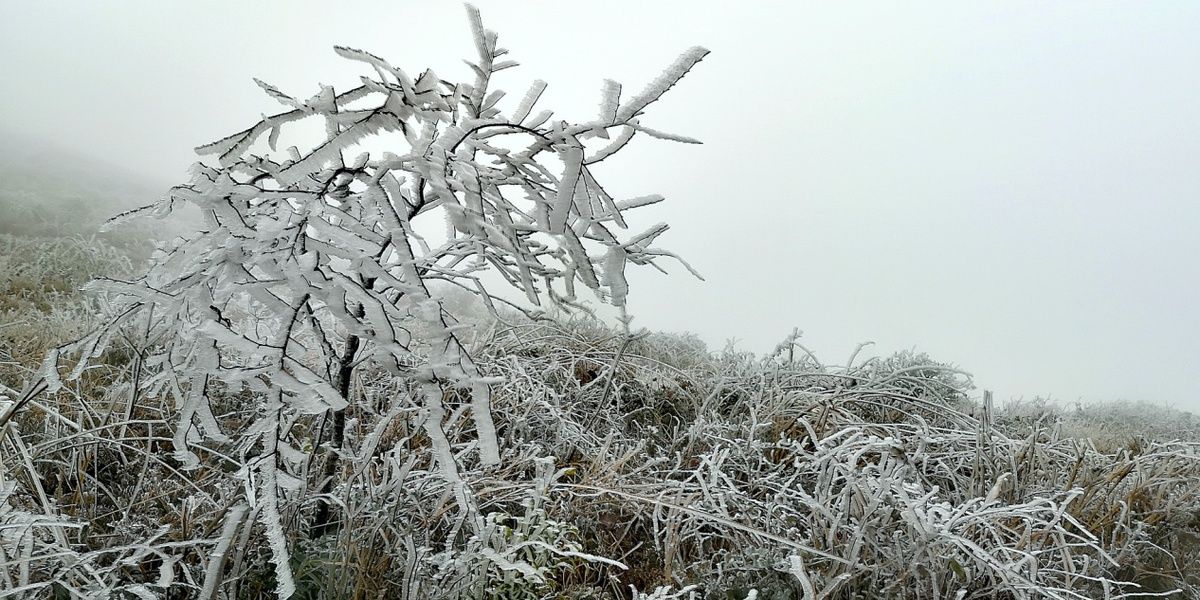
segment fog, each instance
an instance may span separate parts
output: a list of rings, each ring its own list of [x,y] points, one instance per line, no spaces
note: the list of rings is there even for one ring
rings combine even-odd
[[[737,347],[762,353],[799,326],[804,344],[827,362],[844,362],[859,341],[874,341],[876,354],[913,348],[961,366],[1001,399],[1049,395],[1065,402],[1133,398],[1200,411],[1199,270],[1200,182],[1200,3],[929,3],[914,4],[647,2],[601,2],[478,2],[486,23],[523,66],[501,74],[498,83],[515,103],[533,78],[551,83],[543,103],[570,121],[593,118],[604,77],[637,90],[688,45],[706,45],[713,53],[642,120],[647,126],[702,139],[701,147],[643,139],[598,170],[618,198],[662,192],[668,201],[632,214],[637,229],[661,220],[673,225],[660,242],[688,259],[707,279],[699,282],[677,267],[667,277],[648,268],[630,273],[635,326],[697,333],[715,349],[734,339]],[[301,98],[316,92],[318,83],[354,86],[363,66],[335,56],[334,43],[363,48],[411,71],[432,67],[445,78],[464,78],[473,48],[462,6],[452,2],[168,2],[8,2],[0,22],[0,115],[7,136],[37,139],[114,166],[162,189],[185,178],[193,147],[241,129],[280,107],[252,83],[255,76]]]

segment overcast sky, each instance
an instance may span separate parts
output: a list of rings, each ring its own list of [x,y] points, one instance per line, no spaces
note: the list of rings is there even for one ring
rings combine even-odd
[[[843,362],[858,342],[874,340],[878,354],[914,347],[975,374],[977,384],[1003,399],[1049,395],[1060,400],[1141,399],[1200,410],[1200,3],[1008,2],[851,3],[479,1],[485,23],[523,66],[499,77],[514,103],[534,78],[551,83],[543,102],[568,121],[594,118],[602,79],[613,78],[636,91],[689,45],[708,46],[711,55],[642,120],[650,127],[701,138],[703,147],[642,140],[598,171],[617,197],[662,192],[669,201],[641,211],[637,224],[672,223],[661,243],[687,257],[708,279],[644,271],[631,275],[634,323],[656,329],[696,331],[714,348],[735,337],[743,350],[766,351],[797,325],[806,344],[827,362]],[[318,84],[355,85],[362,68],[333,54],[334,43],[363,48],[413,72],[432,66],[442,77],[464,78],[473,49],[462,6],[453,2],[154,2],[8,2],[0,16],[0,127],[105,159],[162,186],[184,180],[193,147],[245,127],[278,107],[250,81],[257,76],[296,96],[311,96]]]

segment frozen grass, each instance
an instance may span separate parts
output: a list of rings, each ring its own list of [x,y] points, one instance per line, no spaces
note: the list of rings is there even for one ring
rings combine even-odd
[[[1200,431],[1191,415],[1155,407],[1116,404],[1078,409],[1037,401],[984,410],[962,374],[923,355],[905,354],[835,366],[821,364],[789,337],[771,358],[708,350],[693,335],[625,334],[590,321],[543,322],[479,320],[471,346],[487,373],[505,378],[492,401],[504,453],[501,469],[477,466],[468,397],[448,396],[448,429],[470,489],[450,489],[437,473],[410,380],[361,368],[355,382],[342,464],[330,494],[339,515],[333,533],[309,539],[324,467],[314,439],[292,440],[311,455],[310,477],[280,505],[300,598],[876,598],[1017,598],[1194,597],[1200,590]],[[0,359],[0,597],[40,596],[271,598],[276,587],[255,508],[244,504],[241,447],[210,447],[199,470],[183,473],[171,455],[175,408],[137,389],[151,365],[142,365],[135,336],[54,396],[27,387],[45,349],[88,328],[96,309],[73,292],[88,276],[131,268],[127,256],[93,239],[36,239],[2,236]],[[241,393],[230,392],[217,417],[230,425],[249,418]]]

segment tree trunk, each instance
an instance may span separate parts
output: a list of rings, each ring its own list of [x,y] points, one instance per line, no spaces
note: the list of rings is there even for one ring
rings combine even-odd
[[[338,454],[343,445],[345,430],[345,409],[332,411],[332,422],[330,440],[330,449],[327,455],[321,479],[320,494],[328,494],[332,491],[339,461]],[[346,339],[336,375],[335,386],[339,393],[347,402],[347,409],[350,402],[350,388],[354,366],[354,359],[362,341],[357,335],[349,334]],[[337,525],[332,515],[333,503],[327,500],[320,500],[312,529],[309,538],[316,538],[337,530]],[[360,305],[357,312],[361,313],[364,308]]]

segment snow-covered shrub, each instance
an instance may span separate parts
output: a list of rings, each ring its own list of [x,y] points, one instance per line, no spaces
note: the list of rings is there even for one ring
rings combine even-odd
[[[366,51],[338,46],[336,53],[367,68],[360,85],[339,91],[324,85],[309,100],[295,98],[260,80],[260,87],[288,109],[196,150],[212,160],[195,165],[192,182],[174,187],[158,204],[122,215],[115,224],[149,211],[161,217],[184,205],[200,211],[200,228],[158,248],[145,275],[129,280],[108,277],[89,284],[110,305],[108,323],[80,341],[49,353],[41,377],[51,393],[80,378],[115,340],[129,340],[138,358],[131,394],[166,400],[176,408],[169,449],[182,470],[201,470],[229,460],[271,549],[277,592],[286,598],[295,590],[289,557],[295,531],[291,519],[311,520],[310,537],[333,533],[340,520],[332,496],[346,468],[357,372],[366,368],[409,379],[407,390],[421,398],[419,411],[402,415],[429,441],[421,449],[442,478],[457,488],[455,505],[477,537],[489,523],[479,516],[464,469],[501,467],[501,452],[491,408],[493,386],[503,381],[482,371],[462,339],[462,325],[430,291],[435,283],[456,286],[477,295],[488,306],[507,303],[537,316],[543,303],[578,307],[577,284],[623,311],[628,293],[625,268],[676,256],[652,245],[668,226],[661,224],[627,235],[626,212],[662,200],[657,194],[618,200],[598,181],[596,166],[621,150],[637,135],[695,144],[692,139],[651,129],[639,121],[646,110],[708,53],[692,47],[639,93],[623,94],[622,85],[606,79],[597,116],[569,122],[534,110],[547,84],[536,80],[516,103],[501,103],[506,93],[492,87],[501,72],[517,65],[468,7],[477,58],[468,63],[475,77],[455,83],[428,69],[415,76]],[[306,147],[276,148],[281,133],[310,118],[321,123],[325,135]],[[470,453],[457,452],[447,432],[458,416],[455,399],[462,398],[475,442]],[[495,281],[525,297],[519,306],[494,293]],[[436,215],[447,228],[437,237],[424,224]],[[68,357],[77,359],[65,375],[59,371]]]

